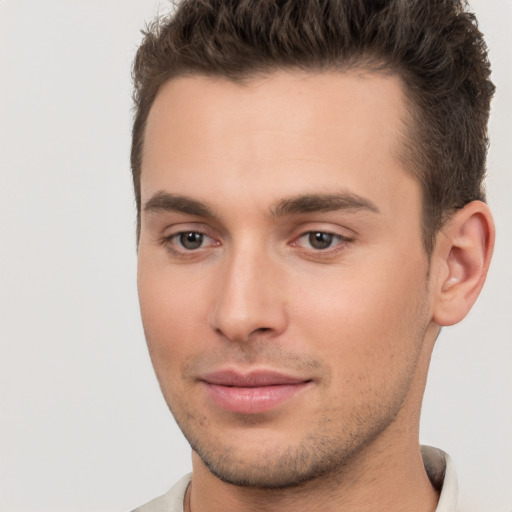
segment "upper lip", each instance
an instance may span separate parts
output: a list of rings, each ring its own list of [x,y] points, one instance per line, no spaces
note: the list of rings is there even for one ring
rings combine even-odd
[[[276,371],[264,370],[251,371],[246,373],[239,372],[234,370],[221,370],[206,374],[199,379],[210,384],[235,387],[258,387],[284,385],[302,384],[310,381],[311,379],[301,377],[297,377],[281,373]]]

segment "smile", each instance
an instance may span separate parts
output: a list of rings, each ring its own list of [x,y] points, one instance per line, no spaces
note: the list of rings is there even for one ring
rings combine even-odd
[[[288,401],[299,393],[312,385],[312,381],[308,379],[298,378],[274,372],[263,371],[246,374],[241,374],[231,371],[222,371],[209,374],[200,380],[204,383],[211,399],[217,406],[231,412],[243,414],[256,414],[269,411]]]

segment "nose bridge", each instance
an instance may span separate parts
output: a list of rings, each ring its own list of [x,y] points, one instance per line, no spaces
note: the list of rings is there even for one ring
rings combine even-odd
[[[263,245],[249,241],[234,245],[225,258],[218,276],[218,291],[212,312],[211,321],[212,327],[232,341],[247,341],[253,333],[266,333],[266,336],[279,334],[284,328],[286,324],[286,314],[282,297],[282,284],[276,262],[271,256]]]

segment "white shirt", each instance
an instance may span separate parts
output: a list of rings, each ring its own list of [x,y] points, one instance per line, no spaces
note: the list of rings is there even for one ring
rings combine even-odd
[[[457,507],[458,495],[458,489],[456,473],[451,459],[448,454],[436,448],[428,446],[422,446],[421,451],[426,471],[434,487],[440,491],[440,495],[436,512],[460,512]],[[183,512],[183,505],[185,493],[191,479],[191,474],[188,474],[176,483],[167,493],[132,511],[133,512]]]

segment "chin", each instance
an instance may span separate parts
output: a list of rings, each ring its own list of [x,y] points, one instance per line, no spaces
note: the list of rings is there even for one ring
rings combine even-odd
[[[313,462],[308,454],[301,451],[295,454],[282,454],[277,461],[274,453],[274,461],[269,457],[265,457],[257,462],[226,457],[222,461],[217,458],[213,460],[203,454],[198,453],[202,461],[212,474],[224,482],[237,486],[258,489],[280,489],[296,487],[322,476],[329,471]]]
[[[202,443],[189,439],[193,450],[212,474],[224,482],[237,486],[258,489],[281,489],[298,487],[328,474],[339,477],[343,474],[345,467],[363,447],[365,443],[335,440],[333,445],[333,438],[314,438],[309,437],[294,444],[286,445],[286,441],[276,439],[273,443],[261,443],[257,446],[215,443],[209,442],[207,447],[202,446]]]

